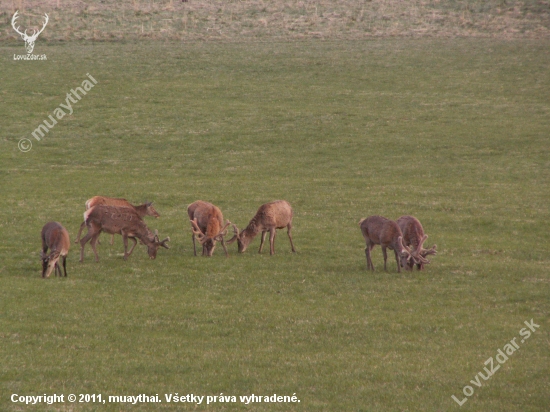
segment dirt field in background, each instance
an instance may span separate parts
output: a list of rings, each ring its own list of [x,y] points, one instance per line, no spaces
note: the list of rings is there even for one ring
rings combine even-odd
[[[491,0],[485,1],[463,0],[371,0],[262,1],[258,0],[189,0],[185,2],[173,0],[135,0],[103,1],[48,0],[44,1],[2,0],[0,4],[0,40],[20,39],[11,26],[11,19],[15,11],[19,10],[18,24],[24,29],[41,28],[43,13],[49,13],[48,28],[40,36],[40,40],[115,40],[147,38],[191,41],[256,40],[279,39],[286,40],[312,38],[331,39],[356,39],[376,37],[473,37],[518,38],[550,38],[550,1],[526,0]]]

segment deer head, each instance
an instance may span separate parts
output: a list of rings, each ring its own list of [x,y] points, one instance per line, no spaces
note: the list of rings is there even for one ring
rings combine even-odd
[[[152,207],[153,202],[146,202],[147,211],[147,215],[150,216],[157,218],[161,216],[160,215],[153,206]]]
[[[12,19],[12,26],[16,32],[20,35],[25,42],[25,47],[28,54],[32,54],[35,44],[35,42],[39,34],[43,31],[47,24],[49,20],[49,16],[45,13],[43,27],[39,30],[33,29],[33,33],[31,36],[27,35],[27,29],[25,32],[21,32],[17,26],[16,28],[16,20],[19,16],[18,15],[18,11],[16,11]]]
[[[49,254],[47,254],[42,251],[41,250],[42,268],[42,277],[48,278],[51,274],[55,267],[59,259],[60,255],[60,251],[54,251]],[[57,272],[56,275],[57,277]]]
[[[412,268],[414,264],[429,263],[427,259],[419,253],[417,254],[408,247],[403,245],[403,237],[398,237],[398,243],[401,250],[399,254],[400,256],[400,265],[408,270]]]
[[[234,231],[234,236],[229,240],[225,243],[230,244],[232,243],[236,240],[238,244],[238,252],[243,254],[246,250],[251,241],[251,237],[247,235],[246,231],[239,231],[239,230],[235,224],[232,224]]]
[[[205,248],[207,256],[212,256],[215,246],[216,241],[222,241],[223,237],[227,235],[227,227],[231,224],[228,220],[225,226],[219,231],[217,235],[210,237],[203,233],[198,224],[196,218],[190,221],[192,225],[192,230],[194,234],[197,238],[200,244]]]
[[[159,240],[158,231],[159,230],[155,230],[153,239],[147,239],[151,242],[147,244],[148,252],[150,259],[154,260],[156,257],[159,247],[163,247],[167,249],[171,248],[166,244],[166,243],[170,241],[170,237],[168,237],[161,241]]]

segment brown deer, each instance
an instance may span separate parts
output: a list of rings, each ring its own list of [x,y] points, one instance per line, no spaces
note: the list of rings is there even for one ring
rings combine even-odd
[[[227,257],[228,255],[227,249],[224,241],[224,237],[227,233],[227,228],[230,223],[228,220],[224,227],[223,220],[223,216],[221,210],[216,206],[208,202],[198,200],[188,206],[188,214],[192,227],[192,238],[194,250],[194,255],[197,257],[195,239],[197,238],[203,249],[202,255],[210,257],[213,254],[217,241],[220,241]]]
[[[233,224],[235,235],[227,243],[229,244],[237,240],[239,253],[244,253],[250,243],[257,234],[261,232],[261,241],[258,253],[261,253],[263,246],[266,234],[269,230],[270,236],[270,253],[272,256],[275,252],[274,247],[274,241],[276,233],[276,229],[281,229],[287,226],[287,233],[289,238],[292,251],[294,253],[296,252],[291,235],[293,212],[291,205],[286,200],[277,200],[260,206],[254,217],[250,221],[248,225],[243,231],[239,232],[237,227]]]
[[[384,270],[386,270],[387,257],[386,248],[394,251],[397,265],[397,271],[401,273],[401,267],[407,267],[411,256],[411,250],[403,245],[403,235],[399,227],[396,222],[381,216],[372,216],[360,220],[359,225],[364,238],[366,242],[366,246],[365,251],[367,263],[367,270],[374,270],[374,267],[371,256],[371,251],[376,244],[381,246],[384,258]]]
[[[48,278],[55,267],[55,277],[59,271],[60,278],[62,276],[60,267],[59,266],[59,258],[62,257],[64,276],[67,277],[66,266],[66,259],[70,246],[70,241],[68,232],[59,222],[50,222],[43,226],[41,233],[42,245],[41,257],[42,261],[42,278]],[[48,248],[49,248],[51,253],[47,254]]]
[[[155,259],[159,247],[169,248],[166,242],[170,241],[169,236],[160,242],[157,231],[154,233],[150,231],[138,213],[134,208],[115,206],[108,206],[101,205],[93,207],[84,213],[84,219],[85,223],[88,228],[88,233],[80,241],[81,248],[80,263],[84,261],[84,246],[91,238],[91,245],[98,263],[99,259],[96,249],[96,246],[99,235],[103,231],[110,234],[122,234],[124,246],[125,251],[124,256],[124,261],[130,256],[137,243],[136,238],[148,247],[149,258]],[[128,253],[128,238],[132,239],[135,242]]]
[[[151,216],[156,218],[161,217],[151,204],[154,202],[147,202],[143,204],[136,206],[129,203],[126,199],[120,198],[113,198],[101,196],[94,196],[86,201],[85,206],[86,210],[99,205],[113,206],[130,207],[134,208],[142,218],[145,216]],[[86,225],[84,221],[80,227],[75,243],[79,243],[82,230]],[[110,245],[113,245],[114,239],[114,233],[111,237]]]
[[[424,234],[424,231],[422,226],[418,219],[412,216],[406,215],[401,217],[396,221],[400,228],[403,234],[403,245],[412,247],[411,255],[413,259],[408,262],[408,265],[411,270],[416,262],[417,270],[424,270],[424,265],[431,262],[425,256],[437,254],[436,245],[433,245],[431,249],[424,249],[423,244],[429,236]]]

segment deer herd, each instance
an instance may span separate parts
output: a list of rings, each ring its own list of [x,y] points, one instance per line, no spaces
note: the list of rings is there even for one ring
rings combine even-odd
[[[254,238],[261,233],[259,252],[261,254],[266,235],[269,231],[270,255],[275,254],[274,243],[277,229],[286,228],[292,252],[296,252],[291,234],[293,214],[292,206],[286,200],[279,200],[263,204],[245,228],[240,231],[236,225],[224,219],[221,210],[211,203],[199,200],[189,205],[187,211],[191,227],[194,256],[197,256],[196,241],[202,246],[202,256],[212,256],[217,242],[221,243],[226,256],[228,256],[227,246],[237,241],[239,253],[244,253]],[[84,261],[84,246],[90,242],[97,263],[99,259],[96,247],[99,242],[99,235],[103,232],[111,234],[111,246],[115,234],[121,235],[123,239],[125,261],[131,255],[138,241],[146,246],[150,259],[155,259],[160,247],[168,249],[169,236],[161,241],[156,230],[152,232],[147,226],[143,218],[149,216],[157,218],[160,216],[149,201],[136,207],[125,199],[94,196],[85,203],[84,219],[80,227],[75,242],[80,244],[80,262]],[[387,248],[394,251],[398,273],[403,268],[411,271],[416,264],[417,270],[423,270],[425,264],[430,263],[427,256],[436,254],[436,244],[429,249],[423,247],[427,237],[419,220],[412,216],[403,216],[394,221],[381,216],[372,216],[360,220],[359,225],[366,243],[365,251],[367,263],[367,270],[374,270],[371,255],[374,245],[381,245],[384,259],[384,269],[387,269]],[[59,222],[48,222],[41,231],[42,247],[42,277],[47,278],[55,268],[55,276],[62,276],[58,259],[62,258],[63,271],[66,278],[66,259],[70,246],[69,233]],[[230,227],[234,230],[231,239],[226,239]],[[81,238],[81,234],[84,228],[88,228],[86,235]],[[134,242],[128,251],[128,239]]]

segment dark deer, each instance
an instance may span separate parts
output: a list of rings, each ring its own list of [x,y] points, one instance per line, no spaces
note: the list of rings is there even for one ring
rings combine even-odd
[[[198,200],[188,206],[188,214],[192,227],[192,238],[194,250],[194,255],[196,256],[196,250],[195,239],[197,238],[203,249],[202,255],[210,257],[213,254],[217,241],[220,241],[227,257],[228,255],[227,249],[224,241],[224,237],[227,233],[227,228],[230,223],[228,220],[224,226],[222,212],[218,207],[208,202]]]
[[[406,215],[401,217],[396,221],[400,228],[403,234],[403,242],[405,246],[411,246],[412,248],[411,254],[412,258],[408,263],[408,267],[412,269],[415,263],[418,270],[424,270],[424,264],[429,264],[430,262],[425,256],[437,254],[436,245],[433,245],[431,249],[424,249],[423,244],[429,236],[424,234],[424,230],[419,220],[412,216]],[[412,261],[413,259],[417,262]]]
[[[376,244],[381,246],[384,258],[384,270],[386,270],[387,256],[386,247],[394,251],[397,265],[397,271],[401,273],[401,267],[407,267],[411,254],[411,250],[403,245],[403,235],[397,223],[382,216],[371,216],[365,219],[361,219],[359,223],[360,228],[366,243],[365,251],[367,263],[367,270],[374,270],[374,267],[371,256],[371,251]]]
[[[97,240],[101,232],[105,232],[111,234],[122,234],[125,252],[124,257],[124,261],[130,256],[137,243],[136,238],[148,247],[149,258],[155,259],[159,247],[169,248],[166,242],[170,241],[169,236],[160,242],[157,232],[151,232],[134,208],[114,206],[105,206],[101,205],[93,207],[84,213],[84,217],[85,223],[88,228],[88,233],[80,241],[81,249],[80,262],[83,262],[84,256],[84,246],[91,238],[91,245],[98,263],[99,259],[96,249]],[[128,253],[128,238],[132,239],[135,242]]]
[[[55,277],[59,271],[60,278],[62,276],[60,267],[59,266],[59,258],[62,257],[64,276],[67,277],[66,266],[66,259],[70,246],[70,241],[68,232],[59,222],[49,222],[43,227],[41,232],[42,246],[41,256],[42,262],[42,278],[48,278],[55,267]],[[47,254],[48,248],[49,248],[51,253]]]
[[[290,242],[292,252],[296,252],[292,239],[291,232],[292,227],[293,211],[291,206],[286,200],[277,200],[263,205],[259,208],[255,215],[250,221],[248,225],[243,231],[239,232],[238,228],[233,224],[235,235],[227,243],[229,244],[237,240],[239,253],[245,252],[248,246],[257,234],[261,232],[261,241],[258,253],[261,253],[263,246],[266,234],[269,230],[270,236],[270,253],[272,256],[275,252],[274,247],[274,241],[276,234],[276,229],[281,229],[287,227],[287,232]]]
[[[95,206],[101,205],[112,206],[117,206],[134,208],[139,215],[143,218],[145,216],[151,216],[156,218],[161,217],[151,204],[154,202],[147,202],[143,204],[136,206],[129,203],[126,199],[120,198],[113,198],[101,196],[94,196],[86,201],[85,206],[87,210]],[[79,243],[82,230],[87,225],[83,222],[80,227],[75,243]],[[113,245],[114,239],[114,233],[111,237],[110,245]]]

